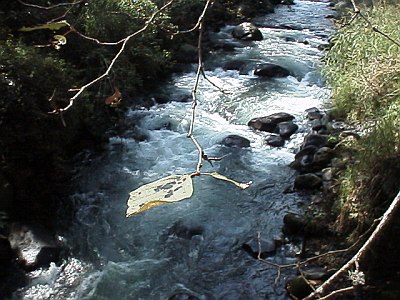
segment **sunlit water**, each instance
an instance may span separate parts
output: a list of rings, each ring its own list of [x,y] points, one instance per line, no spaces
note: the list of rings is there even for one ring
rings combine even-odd
[[[204,176],[194,178],[194,194],[190,199],[167,205],[162,205],[130,218],[125,218],[127,199],[130,191],[142,185],[171,174],[182,174],[194,172],[197,160],[196,148],[186,136],[190,120],[191,103],[175,102],[155,106],[148,110],[130,111],[126,118],[140,119],[138,130],[149,136],[146,141],[138,142],[129,137],[129,133],[111,138],[106,152],[100,158],[84,152],[77,158],[81,166],[76,180],[77,188],[71,199],[78,209],[73,226],[63,236],[72,250],[72,256],[59,266],[53,265],[49,268],[30,273],[31,283],[15,294],[15,298],[32,299],[165,299],[176,293],[187,293],[202,299],[288,299],[283,285],[288,276],[293,275],[293,270],[283,271],[278,279],[276,269],[251,257],[242,248],[242,244],[258,235],[267,239],[282,239],[282,220],[285,213],[301,211],[301,205],[305,200],[295,193],[283,193],[293,182],[294,172],[288,166],[306,130],[304,126],[304,110],[311,107],[324,107],[329,98],[329,90],[325,87],[319,71],[322,53],[317,46],[326,44],[333,25],[324,17],[332,13],[324,2],[297,1],[296,5],[277,7],[276,13],[254,20],[264,34],[264,40],[259,42],[234,42],[230,36],[230,26],[212,36],[217,40],[236,44],[235,52],[217,53],[206,62],[206,76],[227,93],[223,94],[205,80],[201,81],[194,133],[208,155],[218,157],[225,156],[222,161],[204,167],[204,171],[216,171],[237,181],[254,183],[246,190],[241,190],[229,183]],[[283,148],[275,149],[265,145],[265,134],[253,131],[245,125],[253,117],[268,115],[280,111],[293,114],[301,128]],[[245,59],[250,63],[271,62],[288,68],[294,76],[270,80],[260,80],[250,72],[224,71],[223,66],[227,61]],[[164,90],[170,91],[171,99],[182,91],[190,93],[195,77],[195,71],[177,75]],[[276,254],[267,259],[279,264],[294,262],[300,245],[290,243],[278,248]],[[188,239],[169,234],[169,229],[178,221],[203,228],[203,233]],[[246,149],[230,149],[219,144],[229,134],[239,135],[251,140],[251,147]],[[294,30],[276,28],[290,25]]]

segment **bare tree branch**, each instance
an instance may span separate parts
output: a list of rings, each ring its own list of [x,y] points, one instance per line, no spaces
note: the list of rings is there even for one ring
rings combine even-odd
[[[124,52],[126,45],[130,39],[138,35],[147,30],[150,25],[160,13],[169,7],[175,0],[171,0],[168,2],[158,10],[152,14],[148,21],[146,21],[145,25],[140,29],[124,38],[120,49],[116,55],[115,55],[107,69],[104,73],[90,82],[79,88],[78,92],[70,99],[69,103],[66,107],[55,110],[51,113],[59,113],[63,112],[67,110],[73,106],[75,100],[88,88],[94,84],[100,81],[109,75],[113,67],[120,56]]]
[[[47,7],[23,2],[22,0],[19,0],[17,1],[23,5],[30,7],[46,10],[50,10],[58,7],[65,6],[73,6],[84,2],[85,0],[76,1],[71,3],[60,3],[50,6]]]
[[[399,208],[400,204],[400,190],[399,192],[392,202],[388,209],[387,209],[378,225],[367,241],[364,244],[354,256],[334,274],[315,291],[305,298],[303,300],[310,300],[323,294],[337,279],[342,273],[348,270],[354,264],[358,264],[365,254],[368,249],[372,247],[373,244],[378,238],[382,234],[384,227],[385,229],[394,217],[396,212]]]

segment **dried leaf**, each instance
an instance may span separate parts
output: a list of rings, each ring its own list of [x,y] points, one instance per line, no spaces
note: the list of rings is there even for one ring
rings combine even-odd
[[[241,183],[231,179],[223,175],[216,172],[211,172],[213,173],[205,173],[205,175],[209,175],[217,179],[226,181],[231,183],[237,186],[242,189],[244,189],[248,188],[251,184],[252,183],[251,181],[247,183]]]
[[[190,174],[186,174],[182,175],[172,175],[142,186],[131,192],[127,203],[128,207],[126,214],[127,218],[133,215],[164,203],[175,202],[191,197],[193,193],[192,179]]]
[[[110,107],[115,107],[119,105],[122,99],[122,95],[118,88],[116,87],[114,87],[114,94],[110,96],[105,99],[105,104],[112,106]]]

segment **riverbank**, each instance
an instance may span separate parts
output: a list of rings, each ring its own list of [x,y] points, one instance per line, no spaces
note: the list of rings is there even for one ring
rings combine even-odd
[[[399,157],[400,141],[398,131],[400,123],[399,112],[399,61],[400,45],[397,36],[399,24],[398,5],[386,3],[382,1],[371,9],[360,4],[360,15],[354,15],[354,8],[350,4],[350,9],[338,23],[346,26],[341,26],[331,40],[331,46],[326,54],[325,74],[333,92],[333,109],[330,113],[334,119],[342,121],[342,130],[335,138],[335,157],[331,162],[329,176],[331,182],[315,195],[307,214],[307,219],[313,226],[305,229],[308,233],[305,251],[308,257],[316,256],[331,251],[336,253],[321,258],[319,263],[327,269],[337,270],[349,260],[365,242],[390,204],[394,201],[400,187],[399,175],[400,175]],[[396,285],[399,279],[398,259],[399,243],[397,231],[399,227],[397,211],[386,229],[380,233],[380,238],[367,249],[359,263],[357,271],[362,273],[362,280],[357,283],[352,282],[346,273],[331,286],[331,291],[350,286],[356,289],[337,294],[344,299],[359,297],[366,299],[399,299],[399,290]],[[343,251],[334,252],[338,249],[348,249]],[[305,294],[310,293],[310,288]]]

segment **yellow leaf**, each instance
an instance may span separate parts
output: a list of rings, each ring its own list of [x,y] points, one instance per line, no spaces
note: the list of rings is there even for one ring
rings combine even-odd
[[[142,186],[131,192],[127,203],[128,207],[126,214],[127,218],[133,215],[164,203],[175,202],[191,197],[193,192],[192,178],[190,174],[186,174],[182,175],[172,175]]]

